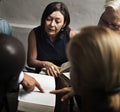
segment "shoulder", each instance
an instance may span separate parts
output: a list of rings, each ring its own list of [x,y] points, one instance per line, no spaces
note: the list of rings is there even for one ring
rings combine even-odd
[[[29,34],[29,36],[34,35],[35,34],[34,29],[32,29]]]
[[[33,29],[36,33],[36,31],[41,31],[41,26],[38,26]]]
[[[4,27],[11,27],[7,20],[0,18],[0,24]]]
[[[35,33],[34,29],[32,29],[29,34],[28,39],[29,40],[31,40],[35,39]]]
[[[34,39],[34,40],[38,38],[39,40],[41,30],[41,26],[36,26],[38,27],[34,27],[30,32],[29,35],[29,39]]]
[[[36,26],[38,27],[34,27],[30,32],[29,35],[36,35],[34,34],[38,31],[40,31],[41,27],[40,26]]]
[[[73,38],[76,34],[76,31],[73,29],[69,27],[67,27],[65,31],[69,38]]]
[[[69,34],[70,38],[72,38],[76,35],[76,31],[73,29],[71,29]]]
[[[0,23],[4,23],[8,24],[8,21],[4,19],[0,18]]]
[[[0,18],[0,24],[1,28],[0,26],[0,32],[3,33],[10,35],[12,35],[12,28],[8,22],[7,20]]]

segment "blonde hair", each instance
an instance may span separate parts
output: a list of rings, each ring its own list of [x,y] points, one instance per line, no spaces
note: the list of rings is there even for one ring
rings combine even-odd
[[[120,36],[111,30],[101,26],[90,26],[82,29],[80,33],[79,33],[69,42],[67,51],[68,57],[70,61],[72,66],[71,69],[71,82],[76,93],[82,96],[82,94],[88,96],[91,94],[98,96],[101,101],[101,103],[98,107],[102,106],[103,109],[102,112],[108,108],[107,110],[110,110],[109,112],[116,112],[120,111],[120,91],[116,93],[110,94],[113,89],[119,86],[120,88]],[[98,103],[100,101],[94,100]],[[98,108],[99,112],[101,111]],[[111,111],[112,108],[114,110],[112,111]],[[97,105],[96,103],[93,104]]]

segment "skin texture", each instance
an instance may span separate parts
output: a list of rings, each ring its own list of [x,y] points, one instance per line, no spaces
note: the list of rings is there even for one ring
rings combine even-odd
[[[29,92],[33,91],[36,86],[40,91],[40,92],[44,93],[44,90],[41,86],[34,78],[30,76],[25,73],[24,74],[24,78],[22,82],[22,85],[24,89],[25,90]]]
[[[50,37],[51,41],[54,41],[55,38],[58,33],[59,33],[62,27],[63,29],[65,25],[64,22],[64,17],[61,13],[60,11],[56,11],[54,12],[50,15],[49,15],[45,21],[45,30],[48,36]]]

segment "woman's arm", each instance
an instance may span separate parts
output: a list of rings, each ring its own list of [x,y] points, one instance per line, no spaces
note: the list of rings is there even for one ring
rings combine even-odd
[[[43,67],[47,69],[46,71],[48,75],[50,75],[56,77],[59,75],[60,67],[57,66],[52,63],[47,61],[43,61],[37,60],[37,50],[36,39],[34,30],[32,30],[29,35],[28,40],[28,49],[27,58],[27,62],[28,66],[36,68],[37,67]]]
[[[28,66],[33,67],[42,67],[42,63],[41,65],[38,61],[37,63],[37,50],[36,43],[36,39],[35,34],[33,29],[29,34],[28,41],[28,49],[27,58],[27,62]]]

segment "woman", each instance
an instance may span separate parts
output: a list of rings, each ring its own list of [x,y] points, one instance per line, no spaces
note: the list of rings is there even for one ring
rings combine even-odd
[[[33,29],[32,30],[29,35],[28,42],[28,53],[27,60],[28,66],[36,68],[36,71],[37,73],[41,71],[41,68],[46,68],[47,70],[47,74],[55,77],[59,77],[58,76],[60,72],[60,65],[67,61],[65,50],[66,50],[66,46],[70,38],[71,38],[75,35],[75,31],[69,28],[70,20],[70,18],[68,10],[64,3],[60,2],[52,2],[46,7],[43,13],[41,20],[41,25]]]
[[[65,86],[63,82],[62,83],[59,77],[58,77],[60,73],[60,65],[67,61],[66,52],[66,46],[70,39],[74,37],[75,33],[76,32],[69,27],[70,21],[70,17],[69,12],[65,4],[61,2],[53,2],[49,4],[48,4],[43,13],[41,20],[41,25],[33,29],[32,30],[29,35],[28,42],[28,51],[27,60],[28,66],[33,67],[34,67],[37,73],[41,72],[41,68],[46,68],[46,74],[49,75],[54,76],[56,80],[56,90]],[[67,112],[68,110],[67,104],[69,102],[67,101],[63,103],[60,101],[61,95],[57,95],[56,101],[56,105],[55,112]]]
[[[120,112],[120,38],[118,34],[111,30],[100,26],[91,26],[89,27],[83,28],[80,33],[75,36],[70,42],[68,46],[68,56],[72,66],[71,69],[71,83],[73,87],[75,94],[80,95],[81,97],[81,111],[84,112]]]

